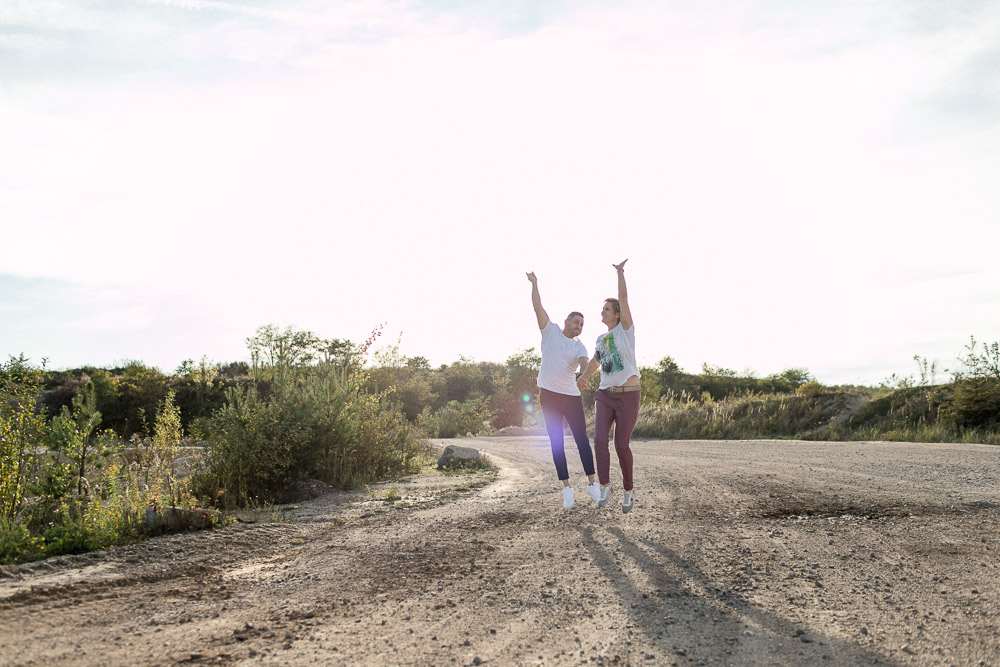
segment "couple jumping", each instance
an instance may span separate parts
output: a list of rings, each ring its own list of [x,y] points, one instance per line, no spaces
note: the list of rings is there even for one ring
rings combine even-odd
[[[584,317],[580,312],[570,312],[561,331],[550,319],[541,304],[535,273],[531,272],[527,276],[532,285],[532,302],[542,336],[541,352],[542,362],[538,376],[539,398],[558,476],[563,484],[564,508],[574,505],[574,491],[570,483],[564,447],[563,419],[570,425],[588,481],[587,492],[602,508],[611,498],[609,441],[611,425],[615,424],[614,440],[623,480],[622,512],[630,512],[634,506],[633,457],[629,445],[630,437],[637,418],[640,401],[639,371],[636,363],[634,327],[628,303],[624,269],[626,260],[614,266],[618,279],[618,298],[605,299],[601,315],[608,331],[597,338],[594,357],[589,361],[585,346],[577,337],[582,332]],[[595,393],[596,415],[594,446],[599,484],[595,478],[595,465],[588,438],[580,389],[585,388],[590,377],[599,367],[601,372],[600,389]]]

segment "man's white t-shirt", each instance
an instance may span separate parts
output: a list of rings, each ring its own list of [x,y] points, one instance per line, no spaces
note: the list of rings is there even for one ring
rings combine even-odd
[[[634,325],[626,330],[620,322],[617,326],[597,338],[595,353],[596,359],[600,365],[601,373],[600,389],[606,389],[613,386],[622,386],[632,375],[641,376],[636,363],[635,354],[635,338]]]
[[[542,361],[537,380],[537,386],[559,394],[580,396],[580,391],[576,384],[575,373],[579,366],[579,359],[588,357],[585,346],[579,339],[566,337],[560,328],[550,320],[542,332],[541,354]]]

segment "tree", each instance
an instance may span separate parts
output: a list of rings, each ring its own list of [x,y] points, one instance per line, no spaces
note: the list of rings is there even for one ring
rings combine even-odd
[[[91,437],[103,418],[98,410],[94,384],[88,381],[78,394],[72,399],[72,410],[64,406],[60,415],[53,420],[51,427],[51,433],[54,449],[64,454],[72,463],[77,486],[77,495],[83,495],[85,490],[87,465],[93,463],[94,456],[100,453],[91,443]]]

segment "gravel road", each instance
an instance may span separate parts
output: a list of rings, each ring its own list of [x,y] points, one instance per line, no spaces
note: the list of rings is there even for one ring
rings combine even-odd
[[[0,580],[0,665],[344,664],[409,665],[611,665],[1000,665],[1000,447],[950,444],[705,441],[635,442],[637,504],[633,513],[622,515],[620,477],[611,471],[616,490],[611,506],[599,508],[586,496],[579,462],[570,457],[578,504],[565,511],[544,436],[457,440],[487,453],[498,468],[496,474],[446,475],[430,471],[375,488],[375,493],[335,493],[275,511],[277,522],[242,523],[216,531],[162,537],[139,545],[8,569]]]

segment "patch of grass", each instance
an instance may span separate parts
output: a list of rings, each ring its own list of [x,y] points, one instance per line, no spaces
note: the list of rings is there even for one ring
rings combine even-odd
[[[838,411],[837,401],[822,400],[818,397],[790,394],[774,394],[762,395],[750,394],[721,400],[665,399],[656,404],[642,406],[634,432],[635,436],[674,439],[723,439],[790,438],[800,437],[828,424]]]
[[[474,474],[480,471],[489,470],[495,470],[496,466],[492,462],[486,455],[480,454],[480,459],[475,462],[465,464],[462,466],[450,466],[446,468],[437,469],[439,472],[446,475],[463,475]]]

